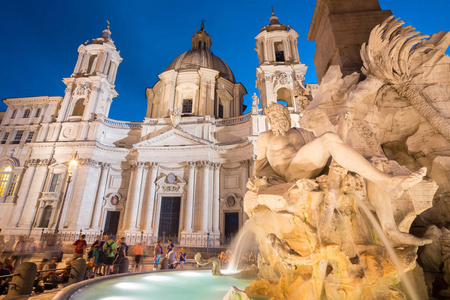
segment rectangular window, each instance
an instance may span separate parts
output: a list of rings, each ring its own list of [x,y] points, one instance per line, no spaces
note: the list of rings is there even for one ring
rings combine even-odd
[[[9,132],[5,132],[1,141],[1,144],[6,144],[7,141],[10,133]]]
[[[26,141],[26,143],[27,143],[31,142],[34,134],[34,131],[30,131],[28,134]]]
[[[23,118],[29,118],[30,114],[30,109],[27,109],[24,111]]]
[[[15,135],[13,141],[10,143],[15,144],[19,144],[22,138],[24,131],[25,130],[18,130]]]
[[[223,105],[221,104],[219,104],[219,111],[218,116],[219,118],[223,118]]]
[[[41,113],[41,108],[38,108],[36,112],[35,117],[39,117]]]
[[[50,184],[49,191],[50,192],[58,192],[61,179],[61,174],[53,174],[52,177]]]
[[[18,110],[13,110],[13,112],[11,116],[11,119],[14,119],[16,117],[17,111]]]
[[[284,52],[284,47],[282,42],[276,42],[274,43],[275,51],[275,58],[277,62],[283,62],[285,61]]]
[[[7,196],[14,196],[15,194],[16,189],[17,185],[20,175],[14,175],[8,192]]]
[[[184,99],[183,102],[182,113],[192,113],[192,99]]]

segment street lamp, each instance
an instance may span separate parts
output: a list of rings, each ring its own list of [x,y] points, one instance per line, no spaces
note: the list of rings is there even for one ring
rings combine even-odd
[[[60,209],[55,229],[54,233],[58,235],[59,229],[59,225],[60,223],[63,210],[67,194],[69,185],[72,180],[72,177],[75,170],[78,164],[77,157],[77,153],[76,151],[74,155],[72,158],[69,163],[68,174],[68,178],[64,195],[62,203]]]

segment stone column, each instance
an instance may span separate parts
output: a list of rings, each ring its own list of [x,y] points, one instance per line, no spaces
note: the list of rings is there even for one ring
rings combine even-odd
[[[135,166],[133,168],[128,192],[126,208],[125,209],[125,218],[124,223],[123,230],[133,231],[137,230],[136,225],[138,209],[138,203],[140,196],[140,189],[144,163],[140,162],[136,162]]]
[[[251,168],[251,160],[246,160],[241,162],[242,168],[242,181],[243,191],[243,195],[245,195],[246,189],[246,185],[248,181],[250,174],[249,172]],[[243,209],[242,212],[242,220],[244,224],[249,218]]]
[[[203,195],[202,216],[202,231],[206,233],[208,230],[208,215],[209,209],[208,211],[209,201],[209,183],[210,169],[211,163],[208,161],[202,161],[201,163],[203,167],[203,175],[204,173],[203,180]]]
[[[110,164],[104,163],[102,163],[101,168],[101,172],[97,193],[96,198],[93,215],[91,224],[90,228],[96,231],[100,230],[100,220],[102,208],[104,193],[105,195],[106,182],[108,177],[110,166]]]
[[[219,200],[220,194],[220,171],[221,165],[217,162],[214,166],[214,184],[213,207],[213,224],[212,228],[214,233],[216,234],[220,234],[219,222],[220,218],[220,198]]]
[[[17,204],[11,215],[11,219],[9,223],[13,226],[19,226],[19,221],[23,213],[30,189],[34,176],[36,170],[37,160],[35,159],[29,159],[26,164],[27,167],[24,171],[22,177],[19,182],[20,186],[15,187],[18,189],[17,198]]]
[[[153,233],[152,228],[153,219],[154,207],[155,197],[156,187],[155,183],[158,172],[158,163],[154,162],[151,162],[150,165],[151,169],[151,173],[150,177],[149,184],[150,185],[147,197],[147,202],[145,226],[144,231],[150,234],[152,234]]]
[[[143,210],[145,191],[146,193],[146,183],[149,169],[145,162],[144,164],[143,162],[143,167],[142,176],[140,182],[140,183],[137,188],[138,188],[139,197],[137,197],[138,203],[137,201],[138,206],[137,210],[136,227],[137,229],[144,228],[144,224],[142,222],[144,214],[145,215],[146,215]]]
[[[184,230],[188,232],[192,232],[193,230],[193,223],[192,223],[194,211],[193,209],[194,207],[195,182],[195,180],[196,162],[187,162],[187,166],[189,167],[188,187],[188,191],[186,203],[186,213]]]
[[[35,172],[31,184],[29,193],[25,201],[26,201],[24,209],[19,222],[19,226],[24,228],[31,227],[32,223],[34,220],[37,207],[37,202],[38,198],[44,187],[47,177],[49,160],[45,159],[43,160],[38,160],[38,165]]]

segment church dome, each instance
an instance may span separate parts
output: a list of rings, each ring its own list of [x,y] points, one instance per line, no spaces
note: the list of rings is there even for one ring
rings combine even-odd
[[[177,56],[174,60],[164,71],[172,70],[179,71],[184,70],[206,68],[216,70],[220,72],[220,76],[226,78],[235,84],[235,79],[234,75],[228,65],[221,59],[205,49],[192,49],[181,54]]]

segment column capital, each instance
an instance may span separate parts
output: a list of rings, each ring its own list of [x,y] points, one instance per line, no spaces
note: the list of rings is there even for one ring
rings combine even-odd
[[[145,166],[145,162],[137,161],[131,161],[129,164],[131,168],[130,167],[131,171],[135,171],[137,169],[146,167]]]
[[[104,169],[109,169],[111,166],[111,164],[109,163],[100,163],[101,168]]]
[[[25,167],[36,166],[38,165],[39,161],[38,159],[30,159],[26,160],[24,165]]]
[[[159,165],[159,163],[157,162],[148,162],[149,167],[153,168],[157,168]]]
[[[245,161],[241,161],[241,166],[246,167],[252,164],[252,161],[250,160],[243,160]]]
[[[197,162],[189,161],[187,163],[186,161],[186,166],[190,168],[191,169],[195,169],[197,166]]]
[[[37,160],[36,160],[38,165],[41,166],[49,166],[47,165],[51,164],[51,160],[49,159],[39,159]]]
[[[210,168],[212,164],[210,161],[201,161],[200,164],[205,168]]]
[[[212,163],[212,168],[213,166],[214,170],[220,170],[222,164],[220,163]]]

